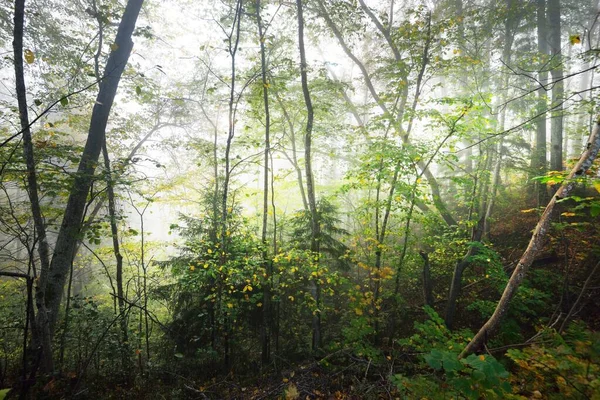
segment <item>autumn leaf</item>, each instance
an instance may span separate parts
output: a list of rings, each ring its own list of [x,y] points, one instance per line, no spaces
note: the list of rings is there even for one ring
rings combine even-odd
[[[581,43],[581,39],[580,35],[570,35],[569,40],[570,44],[572,45],[579,44]]]
[[[295,400],[299,399],[300,395],[300,394],[296,386],[292,383],[288,386],[288,387],[285,392],[285,400]]]
[[[27,49],[24,52],[24,56],[25,60],[28,64],[32,64],[35,60],[35,55],[31,50]]]

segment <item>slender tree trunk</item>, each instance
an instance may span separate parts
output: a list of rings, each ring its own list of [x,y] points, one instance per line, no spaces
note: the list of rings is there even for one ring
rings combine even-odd
[[[265,137],[263,167],[263,204],[262,227],[261,240],[263,248],[262,252],[263,264],[266,272],[265,283],[263,290],[263,307],[262,305],[263,319],[261,329],[261,339],[262,345],[261,356],[262,364],[265,365],[269,363],[270,359],[271,326],[271,292],[272,264],[268,259],[268,245],[267,235],[268,219],[269,197],[269,186],[270,182],[269,175],[270,147],[270,123],[269,100],[269,85],[267,79],[267,72],[264,31],[260,14],[261,6],[261,0],[256,0],[256,15],[260,45],[261,67],[261,73],[263,89],[263,99],[265,115]]]
[[[549,34],[549,41],[552,59],[551,64],[553,67],[551,71],[553,84],[552,88],[551,135],[551,146],[550,169],[554,171],[563,171],[563,106],[562,104],[564,96],[563,67],[562,63],[561,40],[560,0],[548,0],[548,8],[547,12],[549,25],[550,29]]]
[[[125,314],[125,302],[123,282],[123,257],[120,251],[120,245],[118,235],[117,221],[114,188],[114,184],[106,142],[104,142],[102,148],[106,178],[109,214],[113,247],[116,263],[116,278],[117,300],[119,313],[122,317],[120,319],[121,340],[120,347],[123,371],[128,371],[130,349],[129,351],[128,340],[127,317]]]
[[[298,35],[300,58],[300,66],[301,80],[304,99],[307,111],[307,119],[304,138],[305,152],[305,170],[308,202],[311,218],[311,257],[315,257],[312,261],[318,266],[320,253],[319,238],[320,240],[320,222],[318,216],[314,183],[314,178],[312,168],[312,155],[311,153],[314,112],[308,85],[307,68],[304,40],[304,30],[303,7],[302,0],[296,0],[297,7]],[[313,351],[319,350],[321,343],[320,287],[317,276],[312,282],[312,287],[313,295],[316,305],[316,311],[313,318],[313,336],[312,345]]]
[[[473,338],[463,351],[460,356],[464,357],[474,352],[481,350],[485,343],[497,330],[501,321],[508,311],[510,302],[518,290],[539,249],[542,247],[546,234],[550,228],[551,217],[557,201],[568,196],[575,184],[575,178],[584,177],[596,158],[600,147],[600,117],[597,117],[596,124],[587,144],[586,149],[563,183],[547,205],[534,231],[527,248],[521,257],[508,282],[493,314]]]
[[[40,278],[41,283],[45,285],[45,302],[49,312],[48,320],[50,332],[54,332],[59,311],[64,287],[70,264],[73,258],[78,236],[82,225],[83,215],[89,190],[94,177],[94,173],[105,136],[106,126],[122,73],[127,63],[133,44],[131,37],[142,5],[144,0],[129,0],[121,21],[114,44],[115,49],[111,52],[107,62],[103,80],[93,109],[88,137],[68,200],[49,271],[42,271]]]
[[[536,139],[531,161],[533,176],[540,176],[545,174],[547,166],[547,152],[546,143],[547,139],[546,118],[545,112],[548,106],[547,91],[548,72],[544,63],[537,75],[540,83],[540,87],[537,91],[538,98],[537,107],[537,113],[541,114],[536,121]],[[539,55],[544,61],[548,54],[547,30],[546,15],[546,5],[545,0],[537,0],[537,11],[536,11],[538,50]],[[546,204],[546,195],[545,186],[536,181],[534,187],[538,204]]]
[[[429,258],[427,253],[421,251],[419,253],[422,258],[424,262],[423,270],[422,274],[423,280],[423,290],[424,304],[428,306],[433,307],[434,301],[432,289],[431,270],[430,272],[431,267]]]
[[[24,74],[23,49],[24,21],[25,0],[15,0],[13,47],[16,89],[23,143],[23,149],[27,173],[27,188],[36,236],[38,241],[38,252],[40,257],[41,271],[41,276],[47,276],[50,266],[50,252],[47,240],[44,220],[39,202],[37,176],[28,112]],[[51,341],[52,331],[49,322],[48,310],[44,301],[45,295],[45,280],[41,279],[36,284],[36,303],[38,310],[38,328],[40,342],[33,345],[43,352],[44,368],[47,372],[53,371],[53,365]]]

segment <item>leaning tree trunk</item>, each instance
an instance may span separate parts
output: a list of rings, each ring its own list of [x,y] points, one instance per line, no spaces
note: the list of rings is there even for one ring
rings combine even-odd
[[[521,257],[508,282],[493,314],[462,352],[460,356],[464,357],[471,353],[481,350],[488,338],[495,333],[502,319],[507,312],[511,301],[519,287],[540,248],[542,247],[544,238],[550,226],[551,218],[554,208],[558,200],[567,197],[574,186],[577,178],[585,177],[586,172],[590,168],[598,154],[600,147],[600,115],[596,121],[595,127],[587,143],[586,148],[580,158],[556,193],[546,207],[534,231],[527,248]]]
[[[70,193],[59,232],[52,260],[49,271],[42,271],[40,278],[40,283],[45,290],[45,304],[49,311],[48,322],[50,333],[54,332],[57,320],[63,292],[71,262],[74,256],[78,236],[82,225],[83,215],[89,190],[94,177],[94,172],[98,163],[99,156],[105,137],[105,133],[108,119],[123,71],[128,61],[133,44],[131,37],[142,5],[144,0],[129,0],[118,28],[117,35],[107,62],[97,98],[93,109],[88,136],[76,175]]]

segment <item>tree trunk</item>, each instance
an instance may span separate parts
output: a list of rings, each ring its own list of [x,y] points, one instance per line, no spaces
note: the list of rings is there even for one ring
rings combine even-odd
[[[534,231],[527,248],[521,257],[508,282],[493,314],[473,338],[463,351],[459,357],[464,357],[474,352],[481,350],[488,338],[495,333],[502,319],[507,312],[510,302],[516,293],[543,242],[550,225],[552,214],[557,201],[568,196],[575,184],[574,179],[584,177],[587,171],[593,163],[598,154],[600,147],[600,115],[596,121],[595,127],[587,143],[586,149],[563,183],[547,205]]]
[[[73,258],[77,241],[82,224],[83,215],[89,190],[94,177],[94,173],[105,136],[106,125],[122,73],[127,63],[133,44],[131,37],[142,5],[144,0],[129,0],[122,18],[113,47],[116,48],[110,54],[106,66],[102,83],[93,109],[90,126],[86,143],[69,197],[62,221],[49,271],[42,271],[40,278],[41,283],[45,285],[45,304],[49,311],[48,319],[50,332],[54,332],[58,316],[62,295],[70,265]]]
[[[547,88],[543,85],[546,85],[548,78],[548,72],[544,65],[538,73],[538,79],[540,86],[537,92],[538,96],[537,109],[537,113],[541,114],[536,121],[536,137],[535,146],[532,155],[532,172],[533,176],[541,176],[546,172],[547,164],[546,147],[547,133],[546,124],[547,94]],[[546,11],[545,0],[537,0],[537,24],[538,52],[543,61],[548,54]],[[538,204],[545,204],[545,187],[536,181],[534,184]]]
[[[118,235],[115,199],[114,184],[107,147],[105,141],[102,146],[102,150],[104,161],[107,189],[109,214],[113,247],[116,263],[116,271],[117,301],[120,318],[121,340],[121,354],[123,371],[127,372],[129,369],[129,355],[128,336],[127,321],[124,292],[123,279],[123,257],[120,251],[120,245]]]
[[[260,45],[261,67],[261,73],[263,89],[263,99],[265,115],[265,135],[263,176],[264,174],[263,191],[263,204],[262,227],[261,240],[263,248],[262,251],[263,264],[266,272],[265,283],[263,290],[263,319],[261,329],[261,356],[262,364],[265,365],[269,363],[270,359],[271,324],[271,317],[270,313],[271,305],[271,287],[270,282],[272,274],[272,263],[267,259],[268,255],[268,244],[267,237],[269,194],[269,186],[270,182],[269,177],[270,143],[270,122],[269,101],[266,58],[265,45],[265,40],[262,22],[260,14],[261,6],[260,0],[256,0],[256,15]]]
[[[423,288],[424,304],[428,306],[433,307],[434,301],[432,290],[432,284],[430,266],[430,261],[427,253],[420,251],[419,254],[423,259],[424,263],[422,277],[423,275]]]
[[[37,237],[41,268],[40,273],[43,275],[48,273],[50,266],[50,252],[47,240],[44,220],[41,210],[38,193],[37,175],[28,112],[24,74],[23,51],[24,18],[25,0],[16,0],[15,4],[13,45],[14,55],[15,80],[20,122],[22,133],[24,158],[26,163],[27,177],[27,188],[34,225],[35,233]],[[45,371],[51,371],[53,367],[51,341],[52,334],[48,322],[48,314],[44,299],[44,281],[38,280],[36,287],[36,302],[39,320],[37,331],[40,337],[34,337],[34,340],[40,339],[39,343],[33,345],[43,352],[44,367]],[[33,246],[35,247],[35,240]]]
[[[563,106],[564,88],[561,43],[560,0],[548,0],[548,8],[547,12],[548,18],[548,23],[550,28],[549,35],[549,42],[552,58],[550,63],[553,67],[551,73],[553,84],[552,89],[551,122],[551,146],[550,169],[554,171],[563,171]]]
[[[305,150],[305,170],[308,202],[311,219],[311,257],[318,267],[319,259],[319,251],[320,225],[317,208],[311,157],[312,135],[314,116],[314,112],[308,85],[307,68],[304,40],[304,30],[303,7],[302,0],[296,0],[297,8],[298,32],[300,59],[300,66],[301,80],[304,99],[307,111],[307,119],[304,138]],[[318,280],[318,276],[311,282],[313,295],[316,304],[316,308],[313,319],[313,329],[312,348],[314,352],[319,349],[321,344],[321,326],[320,303],[320,286]]]

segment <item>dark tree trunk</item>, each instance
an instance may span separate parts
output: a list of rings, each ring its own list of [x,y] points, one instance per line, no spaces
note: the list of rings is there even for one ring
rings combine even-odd
[[[66,279],[79,236],[88,193],[94,177],[94,172],[98,163],[99,156],[105,137],[106,126],[122,73],[127,63],[133,44],[131,37],[142,5],[144,0],[129,0],[122,18],[113,47],[115,48],[109,56],[104,73],[104,77],[93,109],[88,136],[63,217],[49,271],[43,271],[40,280],[45,287],[45,303],[49,312],[48,319],[50,333],[54,332],[57,320]]]
[[[422,251],[418,253],[423,259],[424,263],[422,277],[423,275],[423,286],[424,304],[433,307],[434,301],[432,290],[431,269],[430,271],[431,264],[427,253]]]
[[[24,158],[26,163],[27,177],[27,188],[38,246],[38,252],[40,257],[41,275],[47,274],[50,268],[50,253],[47,240],[44,220],[41,210],[38,193],[37,175],[28,112],[24,74],[23,49],[24,19],[25,0],[17,0],[15,3],[13,44],[16,90],[19,112],[19,116],[22,133]],[[34,338],[34,346],[44,353],[44,369],[50,372],[53,368],[51,341],[52,336],[48,322],[48,313],[44,300],[44,280],[39,280],[36,286],[36,302],[38,310],[39,323],[36,331],[40,334]]]

